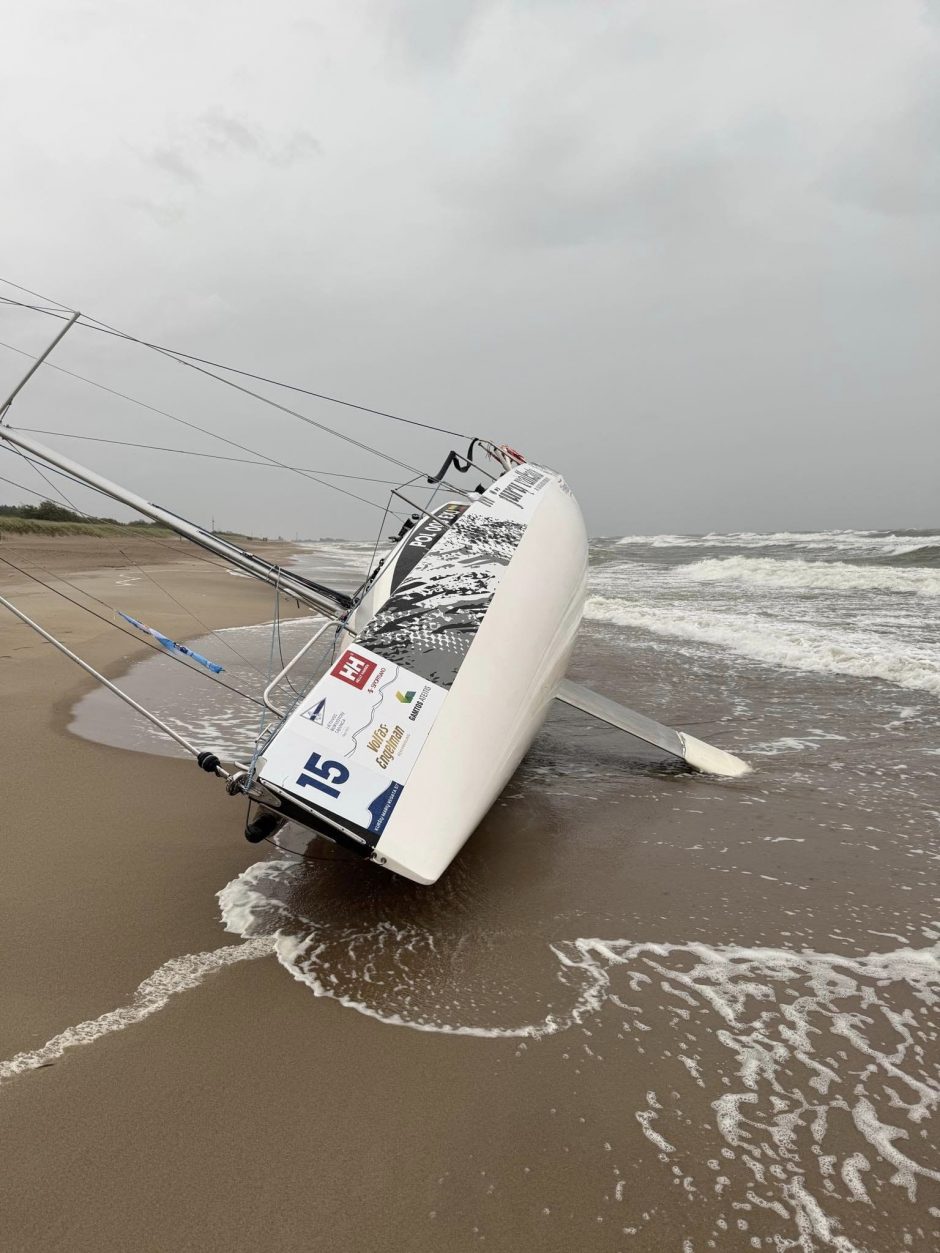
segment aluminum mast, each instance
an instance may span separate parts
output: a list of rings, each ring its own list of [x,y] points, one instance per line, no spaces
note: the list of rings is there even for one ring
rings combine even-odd
[[[337,618],[354,603],[346,594],[326,587],[287,571],[215,535],[211,532],[145,499],[72,460],[5,426],[0,426],[0,440],[62,471],[88,486],[103,493],[174,531],[250,574],[278,588],[286,594],[309,605],[328,617]]]
[[[352,597],[288,571],[253,554],[160,506],[156,505],[63,455],[2,424],[14,398],[79,317],[76,311],[52,342],[34,362],[0,407],[0,440],[21,452],[29,453],[51,467],[62,471],[81,482],[163,525],[253,576],[273,586],[331,618],[340,618],[353,604]]]

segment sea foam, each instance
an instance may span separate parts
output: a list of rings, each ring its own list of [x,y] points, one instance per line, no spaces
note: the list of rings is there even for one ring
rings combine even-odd
[[[644,605],[596,595],[586,603],[585,618],[713,646],[752,660],[799,671],[880,679],[900,687],[940,694],[940,653],[934,648],[871,632],[807,625],[748,614],[685,608],[675,605]]]
[[[784,531],[763,533],[747,532],[710,533],[701,535],[684,534],[627,535],[617,541],[621,546],[648,545],[657,548],[802,548],[807,550],[880,553],[886,556],[902,555],[913,551],[934,538],[934,533],[903,535],[890,533],[854,530],[803,532]]]
[[[929,597],[940,597],[940,571],[880,566],[859,566],[842,562],[808,561],[799,558],[789,559],[733,556],[705,559],[680,568],[675,573],[679,579],[696,583],[732,582],[741,584],[784,589],[805,589],[852,593],[862,591],[880,591],[911,594]]]
[[[171,997],[199,986],[210,975],[233,964],[269,955],[274,941],[265,937],[204,952],[189,954],[171,959],[159,967],[139,985],[129,1003],[68,1028],[53,1037],[38,1049],[24,1051],[0,1063],[0,1084],[22,1073],[55,1063],[70,1048],[90,1044],[105,1036],[141,1022],[165,1007]]]

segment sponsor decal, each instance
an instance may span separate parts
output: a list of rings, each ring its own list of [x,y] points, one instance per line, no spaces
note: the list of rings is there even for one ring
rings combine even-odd
[[[375,693],[379,686],[383,684],[383,680],[387,672],[387,666],[378,666],[374,675],[369,682],[366,690],[370,694]],[[393,678],[396,677],[393,673]]]
[[[513,480],[500,489],[497,494],[502,501],[513,504],[521,509],[524,498],[529,494],[537,491],[548,481],[548,475],[533,466],[518,473]]]
[[[329,673],[335,677],[359,690],[363,689],[375,670],[377,663],[352,650],[347,650]]]
[[[409,540],[408,547],[412,549],[429,549],[452,523],[458,517],[469,507],[463,502],[450,502],[437,516],[429,518],[417,529],[417,533]]]
[[[410,721],[416,721],[432,689],[430,685],[425,685],[420,694],[418,699],[414,704],[408,716]]]
[[[412,538],[409,544],[410,548],[430,548],[443,532],[445,528],[444,524],[436,519],[430,519],[416,536]]]
[[[386,770],[395,757],[399,750],[407,740],[405,729],[399,725],[395,725],[391,732],[387,724],[381,724],[375,730],[368,742],[369,751],[376,754],[375,760],[380,769]]]
[[[390,820],[447,695],[445,690],[362,646],[347,649],[267,744],[261,779],[352,825],[376,841]]]
[[[302,716],[312,722],[323,725],[327,703],[325,699],[320,699],[310,708],[302,712]]]
[[[368,825],[368,830],[377,834],[381,835],[394,808],[403,790],[402,783],[393,782],[368,805],[368,809],[371,819]]]
[[[396,725],[387,738],[381,750],[375,759],[381,770],[386,770],[401,746],[406,734],[403,727]]]

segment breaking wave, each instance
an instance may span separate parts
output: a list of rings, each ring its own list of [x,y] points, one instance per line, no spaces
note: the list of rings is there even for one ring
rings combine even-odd
[[[887,564],[904,566],[911,565],[917,565],[931,567],[940,567],[940,545],[935,544],[922,546],[903,553],[893,555],[884,559]]]
[[[826,550],[875,554],[882,553],[887,556],[907,555],[917,552],[934,533],[903,533],[848,530],[813,532],[795,532],[785,531],[765,533],[748,532],[710,533],[702,535],[674,535],[668,534],[652,536],[629,535],[617,540],[618,545],[648,545],[655,548],[756,548],[793,547],[812,550]]]
[[[584,614],[587,619],[649,631],[658,634],[717,646],[754,661],[799,671],[880,679],[900,687],[940,694],[940,655],[936,649],[871,632],[815,626],[770,619],[753,614],[688,609],[673,605],[650,607],[595,595],[588,600]]]
[[[678,578],[699,583],[708,583],[725,581],[785,589],[811,589],[851,592],[871,590],[914,594],[931,597],[940,597],[940,571],[890,567],[875,565],[853,565],[842,562],[810,561],[799,558],[790,559],[733,556],[705,559],[683,567],[676,572]]]

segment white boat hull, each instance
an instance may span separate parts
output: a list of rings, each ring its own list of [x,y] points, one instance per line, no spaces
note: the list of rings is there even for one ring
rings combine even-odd
[[[558,483],[546,491],[499,586],[389,824],[377,844],[375,854],[380,863],[409,878],[429,885],[437,880],[489,810],[530,746],[563,679],[584,608],[587,544],[583,520],[575,499]]]
[[[371,856],[386,868],[417,882],[431,884],[439,878],[496,799],[530,745],[563,679],[583,610],[588,542],[580,509],[559,475],[525,464],[508,471],[466,510],[377,610],[375,595],[363,602],[371,618],[352,617],[353,640],[266,747],[259,771],[262,783],[325,814],[371,846]]]

